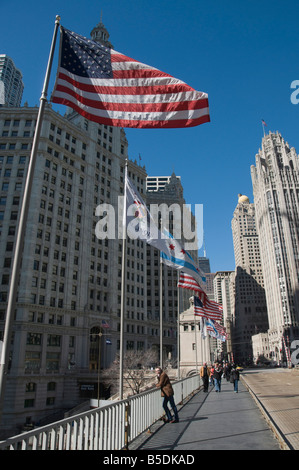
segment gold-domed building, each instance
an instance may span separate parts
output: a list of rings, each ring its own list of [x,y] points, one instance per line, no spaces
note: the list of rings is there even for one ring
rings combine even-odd
[[[243,203],[248,204],[250,203],[249,198],[245,195],[239,194],[238,197],[238,203]]]

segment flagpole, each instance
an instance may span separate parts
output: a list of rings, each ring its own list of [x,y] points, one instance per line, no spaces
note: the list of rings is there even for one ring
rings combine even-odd
[[[264,137],[265,137],[265,125],[266,125],[264,121],[265,120],[262,120],[262,124]]]
[[[194,324],[195,340],[195,349],[196,365],[196,373],[198,373],[198,357],[197,342],[196,325],[196,317],[194,313]]]
[[[60,16],[56,16],[54,31],[52,41],[43,88],[40,100],[40,104],[31,153],[28,169],[20,214],[18,229],[16,240],[15,251],[11,275],[11,281],[8,299],[5,327],[0,362],[0,419],[3,412],[5,386],[8,370],[8,366],[13,323],[16,306],[17,295],[23,247],[30,201],[31,191],[39,142],[45,107],[47,100],[47,94],[55,48],[56,39],[60,22]]]
[[[179,381],[180,379],[180,289],[181,288],[177,287],[178,297],[177,295],[178,303],[177,322],[177,366],[178,370],[177,377]],[[180,271],[177,271],[178,281],[179,282],[180,275]]]
[[[160,257],[160,367],[163,368],[163,291],[162,278],[163,268],[161,256]]]
[[[128,161],[126,157],[125,166],[125,185],[124,194],[123,217],[123,231],[122,236],[123,240],[122,249],[122,266],[121,289],[121,308],[120,331],[120,359],[119,382],[119,397],[121,401],[123,398],[123,373],[124,351],[124,319],[125,297],[125,280],[126,262],[125,264],[126,256],[126,249],[127,235],[126,226],[127,204],[127,185]]]

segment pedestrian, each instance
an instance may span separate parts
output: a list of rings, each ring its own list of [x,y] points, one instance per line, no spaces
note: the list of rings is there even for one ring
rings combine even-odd
[[[202,379],[204,390],[204,392],[208,392],[209,382],[210,373],[210,369],[207,365],[207,363],[204,363],[200,370],[200,376]]]
[[[214,374],[213,374],[215,389],[216,392],[221,392],[221,381],[223,370],[220,364],[216,363],[215,366]]]
[[[230,376],[230,381],[234,386],[234,392],[237,393],[238,393],[238,388],[239,374],[239,370],[234,366],[233,365]]]
[[[175,423],[179,421],[178,414],[174,399],[174,392],[168,376],[160,367],[156,367],[156,371],[158,383],[155,385],[161,389],[161,395],[164,399],[163,400],[163,408],[166,414],[167,419],[166,422]],[[168,401],[173,411],[174,417],[172,417],[170,410],[168,406]]]
[[[230,381],[231,366],[232,365],[227,362],[225,365],[224,370],[224,376],[228,382],[229,381]]]
[[[210,385],[213,385],[214,382],[213,377],[215,368],[213,365],[210,370],[210,377],[209,381]]]

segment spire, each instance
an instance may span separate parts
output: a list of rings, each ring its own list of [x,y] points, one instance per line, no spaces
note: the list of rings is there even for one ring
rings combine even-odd
[[[101,12],[100,21],[93,29],[90,34],[93,41],[97,42],[102,45],[109,48],[113,48],[113,45],[110,43],[109,38],[109,34],[107,30],[102,22],[102,10]]]

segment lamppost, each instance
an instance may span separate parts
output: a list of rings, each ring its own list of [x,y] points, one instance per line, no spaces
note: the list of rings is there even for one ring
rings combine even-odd
[[[97,374],[97,398],[98,406],[99,408],[100,396],[100,375],[101,357],[101,339],[103,335],[102,331],[100,329],[98,333],[92,333],[89,335],[93,337],[96,336],[98,337],[98,355]]]

